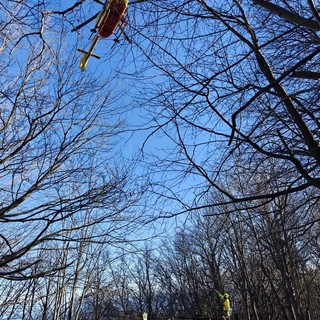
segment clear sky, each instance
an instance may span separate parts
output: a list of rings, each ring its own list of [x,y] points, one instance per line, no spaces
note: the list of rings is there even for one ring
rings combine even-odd
[[[182,205],[182,202],[191,204],[197,192],[197,187],[202,180],[198,175],[192,175],[180,182],[175,177],[176,173],[161,160],[165,157],[164,149],[167,153],[173,146],[169,132],[166,132],[166,126],[161,130],[155,131],[156,126],[164,122],[167,115],[162,112],[163,105],[153,105],[153,101],[148,102],[147,98],[157,94],[157,87],[166,85],[166,80],[158,66],[153,66],[143,52],[146,48],[150,49],[151,42],[148,38],[148,29],[137,30],[141,21],[148,17],[141,17],[143,3],[130,2],[128,10],[128,23],[125,30],[132,43],[128,42],[118,29],[110,38],[100,40],[95,48],[94,53],[102,57],[98,60],[91,58],[81,76],[100,75],[110,78],[109,86],[112,91],[114,109],[119,111],[119,114],[113,116],[124,118],[128,125],[127,130],[122,135],[122,142],[115,147],[114,152],[119,151],[125,158],[129,159],[140,151],[143,145],[143,152],[140,156],[141,163],[136,167],[137,175],[149,175],[152,181],[159,180],[166,181],[173,187],[170,191],[165,184],[154,188],[155,192],[166,192],[166,197],[161,199],[154,196],[148,204],[150,215],[163,216],[174,214],[189,208]],[[90,18],[101,9],[101,5],[92,0],[88,0],[67,15],[65,25],[70,31],[67,37],[66,50],[74,50],[74,45],[77,40],[77,47],[87,50],[94,36],[90,30],[96,25],[94,20],[76,32],[71,32],[72,28]],[[169,225],[180,225],[184,222],[187,215],[182,215],[168,221]],[[45,9],[62,11],[70,7],[75,1],[61,2],[59,7]],[[156,56],[163,54],[158,42],[150,52]],[[207,150],[201,148],[197,150],[201,158]],[[160,229],[170,230],[167,226],[163,227],[160,221],[158,225]],[[157,165],[152,172],[149,165],[152,162]],[[182,61],[186,59],[185,53],[178,58]],[[78,62],[82,55],[78,52]],[[115,42],[115,38],[119,38],[119,43]],[[58,5],[52,1],[53,6]],[[206,141],[205,137],[200,140]]]

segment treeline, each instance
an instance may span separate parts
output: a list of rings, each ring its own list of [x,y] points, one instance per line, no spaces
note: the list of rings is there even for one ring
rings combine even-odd
[[[164,241],[154,239],[145,244],[145,250],[133,253],[123,253],[115,259],[111,254],[106,254],[105,249],[85,243],[78,244],[78,253],[72,256],[68,245],[61,249],[60,266],[67,266],[70,261],[73,265],[62,269],[53,275],[21,282],[1,280],[1,309],[2,319],[18,319],[18,314],[23,319],[80,319],[84,320],[99,319],[141,319],[144,312],[148,313],[148,319],[168,319],[172,318],[195,319],[221,319],[222,312],[219,300],[213,289],[229,293],[233,312],[234,319],[319,319],[320,287],[318,230],[313,225],[310,218],[318,214],[318,208],[310,207],[307,213],[298,207],[283,206],[274,202],[267,207],[249,210],[236,211],[226,214],[209,210],[188,222],[184,229],[178,230],[172,241],[168,239]],[[52,257],[52,263],[58,257]]]

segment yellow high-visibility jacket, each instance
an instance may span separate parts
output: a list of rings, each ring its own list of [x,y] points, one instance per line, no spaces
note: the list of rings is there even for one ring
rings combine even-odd
[[[226,312],[230,312],[230,303],[229,299],[224,297],[224,295],[223,295],[219,293],[218,292],[219,298],[220,298],[223,305],[223,310]]]
[[[225,311],[229,312],[230,310],[230,303],[229,299],[225,299],[224,297],[223,303],[223,307],[224,311]]]

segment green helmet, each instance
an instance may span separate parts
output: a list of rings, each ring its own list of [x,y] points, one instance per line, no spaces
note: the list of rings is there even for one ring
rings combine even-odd
[[[228,293],[224,293],[224,297],[225,299],[229,299],[229,294]]]

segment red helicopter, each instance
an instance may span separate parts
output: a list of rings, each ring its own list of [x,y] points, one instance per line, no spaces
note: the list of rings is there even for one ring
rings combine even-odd
[[[124,32],[123,28],[125,24],[125,16],[127,9],[128,4],[128,0],[108,0],[104,3],[98,0],[93,0],[103,5],[103,9],[95,15],[83,23],[73,29],[72,32],[79,30],[81,28],[96,18],[96,23],[95,27],[92,31],[96,33],[90,47],[88,51],[80,49],[77,50],[83,53],[80,63],[80,68],[83,72],[87,64],[90,57],[91,56],[95,58],[100,59],[100,57],[92,53],[99,39],[110,37],[115,31],[117,26],[125,36],[126,39],[130,42],[127,36]]]

